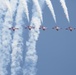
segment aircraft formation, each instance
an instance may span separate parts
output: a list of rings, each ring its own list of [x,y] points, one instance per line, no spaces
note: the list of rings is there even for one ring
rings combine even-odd
[[[67,30],[71,31],[76,30],[76,28],[74,28],[70,26],[67,28],[64,29]],[[62,28],[58,26],[55,26],[51,28],[54,29],[57,31],[59,31],[61,28],[62,30]],[[23,28],[28,29],[30,29],[28,30],[35,29],[35,27],[33,26],[27,26]],[[9,30],[16,31],[14,30],[19,30],[19,28],[14,27],[10,27]],[[44,26],[40,26],[39,29],[42,29],[44,31],[48,28]]]

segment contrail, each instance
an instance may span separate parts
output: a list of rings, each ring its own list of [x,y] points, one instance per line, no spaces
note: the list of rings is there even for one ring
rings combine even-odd
[[[51,2],[51,0],[45,0],[47,5],[49,8],[53,16],[55,23],[56,21],[56,16],[54,11],[53,6]]]
[[[27,50],[25,58],[25,64],[23,72],[23,75],[36,75],[36,70],[37,72],[36,66],[38,58],[36,51],[36,43],[38,39],[40,33],[39,28],[41,24],[41,20],[38,14],[37,8],[33,5],[33,10],[31,10],[35,12],[31,12],[34,14],[32,14],[32,18],[30,26],[34,26],[35,28],[36,29],[31,29],[31,31],[29,31],[29,39],[26,43]]]
[[[15,3],[14,2],[16,2],[17,0],[11,0],[10,5],[13,6],[12,8],[12,12],[10,13],[10,9],[7,10],[7,12],[5,12],[6,15],[5,15],[4,20],[5,20],[4,23],[2,24],[2,51],[0,52],[0,75],[8,75],[10,72],[7,68],[9,68],[10,67],[10,63],[11,63],[11,43],[12,43],[12,35],[11,35],[11,30],[9,30],[9,27],[12,27],[12,22],[13,22],[13,14],[14,14],[14,10],[15,8],[13,8],[15,6]],[[3,10],[6,11],[7,8],[6,7],[4,8],[4,6],[2,6]],[[4,5],[4,4],[3,4]],[[2,18],[3,18],[3,17]]]
[[[39,16],[42,22],[43,22],[42,11],[39,4],[38,0],[33,0],[34,7],[36,7],[36,9],[38,13],[37,13]],[[35,12],[34,10],[33,12]]]
[[[60,2],[65,14],[68,21],[69,23],[70,21],[68,13],[68,10],[66,5],[65,0],[60,0]]]
[[[0,75],[4,75],[4,72],[6,72],[6,69],[5,71],[3,67],[4,63],[2,62],[4,62],[2,56],[3,58],[3,53],[4,55],[2,48],[2,27],[4,20],[4,19],[3,15],[4,17],[6,12],[3,11],[4,8],[2,8],[2,11],[0,8]],[[0,4],[0,6],[1,6],[1,5]]]
[[[4,23],[2,25],[2,50],[0,54],[0,75],[5,75],[9,74],[8,70],[7,69],[8,66],[10,66],[10,59],[11,59],[10,57],[11,53],[10,55],[11,51],[11,42],[12,38],[11,35],[11,31],[9,31],[8,27],[10,27],[12,25],[10,24],[12,20],[10,13],[10,10],[8,9],[5,16],[4,21]]]
[[[0,2],[2,3],[4,7],[8,9],[10,12],[11,15],[11,8],[10,1],[8,0],[1,0]]]
[[[28,9],[27,0],[21,0],[23,8],[24,8],[24,12],[25,12],[28,20],[29,22],[29,13]]]
[[[12,56],[11,60],[12,59],[11,63],[12,61],[11,66],[11,75],[22,75],[22,65],[21,67],[22,63],[23,59],[22,61],[23,57],[23,52],[22,54],[23,50],[23,40],[22,36],[23,30],[22,24],[23,24],[22,16],[23,14],[23,10],[22,5],[20,0],[19,5],[17,10],[16,21],[16,26],[14,27],[19,28],[19,30],[15,30],[13,37],[12,47],[12,51],[11,58]]]
[[[25,65],[23,73],[23,75],[35,75],[36,73],[36,68],[35,68],[37,61],[38,57],[36,53],[36,41],[38,40],[39,34],[40,33],[38,28],[37,27],[39,27],[41,24],[41,22],[39,18],[34,16],[35,15],[33,15],[31,23],[31,26],[35,26],[36,28],[36,29],[30,31],[29,34],[29,39],[26,43],[27,49],[25,60]],[[37,12],[37,14],[38,14],[38,13]]]
[[[4,1],[10,12],[11,13],[12,13],[11,8],[10,2],[7,0],[8,1],[5,0]]]

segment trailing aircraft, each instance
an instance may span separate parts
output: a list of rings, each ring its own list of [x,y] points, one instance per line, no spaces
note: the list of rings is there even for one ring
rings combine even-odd
[[[41,25],[39,29],[41,29],[45,31],[47,28],[48,27],[42,26]]]
[[[71,27],[66,28],[66,30],[70,30],[71,31],[76,29],[76,28],[74,28],[70,26]]]
[[[28,26],[26,27],[25,28],[25,29],[29,29],[30,30],[36,28],[32,26]]]
[[[58,26],[55,26],[51,29],[54,29],[58,31],[58,30],[63,29]]]
[[[12,27],[10,28],[9,29],[9,30],[13,30],[14,31],[20,29],[18,28]]]

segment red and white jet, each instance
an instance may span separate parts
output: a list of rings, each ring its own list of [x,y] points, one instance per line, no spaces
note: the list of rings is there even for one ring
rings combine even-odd
[[[57,31],[61,29],[63,29],[58,26],[54,26],[56,27],[51,28],[57,30]]]
[[[29,29],[30,30],[36,28],[32,26],[28,26],[26,27],[25,28],[25,29]]]
[[[70,30],[71,31],[76,29],[76,28],[74,28],[70,26],[71,27],[66,28],[66,30]]]
[[[47,28],[48,27],[42,26],[41,25],[39,29],[41,29],[45,31]]]
[[[10,28],[9,29],[9,30],[13,30],[14,31],[20,29],[18,28],[12,27]]]

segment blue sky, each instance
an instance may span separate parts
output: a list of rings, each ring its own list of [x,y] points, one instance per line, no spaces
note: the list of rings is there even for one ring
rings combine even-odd
[[[37,70],[37,75],[76,75],[76,31],[71,31],[73,32],[67,31],[65,29],[66,27],[71,26],[76,27],[76,23],[75,18],[76,18],[75,14],[76,10],[75,11],[76,3],[75,5],[76,1],[74,0],[65,0],[67,5],[68,10],[70,19],[70,23],[69,24],[66,18],[62,8],[60,4],[59,0],[52,0],[53,5],[55,12],[57,20],[57,23],[54,22],[53,18],[49,9],[45,4],[45,6],[43,10],[43,20],[44,20],[42,25],[47,26],[48,28],[46,31],[42,31],[42,29],[39,37],[39,40],[37,42],[37,47],[38,61],[37,66],[38,72]],[[57,25],[63,28],[63,30],[58,31],[58,32],[54,30],[52,30],[53,25],[54,26]]]

